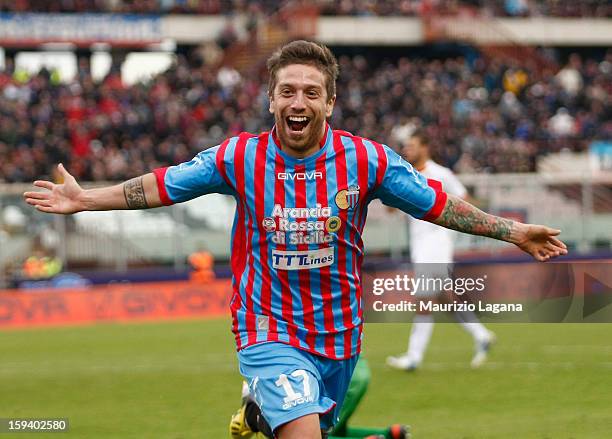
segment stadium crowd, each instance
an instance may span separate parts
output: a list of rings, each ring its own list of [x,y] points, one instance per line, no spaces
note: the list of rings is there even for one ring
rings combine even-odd
[[[604,60],[582,59],[576,53],[561,68],[542,70],[481,58],[471,64],[462,58],[431,60],[403,58],[376,66],[369,65],[364,57],[340,57],[341,74],[338,84],[338,99],[331,126],[394,145],[420,125],[425,126],[436,146],[437,159],[459,172],[533,172],[537,156],[564,149],[583,150],[595,138],[612,139],[612,117],[609,100],[612,89],[612,50]],[[49,175],[54,163],[62,162],[81,180],[121,180],[141,174],[155,167],[189,160],[195,153],[242,131],[257,132],[271,127],[272,119],[268,112],[265,73],[243,77],[233,69],[223,68],[216,73],[195,56],[178,56],[175,66],[144,84],[124,87],[116,66],[101,83],[94,83],[86,59],[79,60],[77,77],[70,83],[61,83],[56,75],[44,70],[31,77],[15,70],[9,60],[0,77],[0,181],[26,182]]]
[[[487,15],[506,16],[608,17],[612,15],[612,7],[608,1],[592,0],[421,0],[306,0],[310,4],[317,3],[323,14],[330,15],[381,16],[414,16],[434,13],[453,14],[471,9]],[[304,0],[285,0],[281,1],[265,0],[59,0],[51,1],[29,0],[0,0],[0,12],[69,12],[145,13],[164,14],[168,13],[191,14],[212,14],[251,13],[261,12],[269,15],[288,4],[294,4]]]

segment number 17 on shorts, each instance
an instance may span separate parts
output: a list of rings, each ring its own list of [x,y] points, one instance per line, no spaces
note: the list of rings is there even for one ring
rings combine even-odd
[[[291,377],[296,379],[290,381],[287,375],[283,374],[280,374],[278,380],[275,382],[276,386],[281,387],[286,395],[283,399],[283,404],[282,408],[285,410],[298,405],[314,401],[311,391],[310,378],[308,374],[305,370],[296,370],[290,374]],[[300,387],[301,384],[301,392],[294,390],[294,386]],[[301,383],[297,382],[295,382],[301,379]]]

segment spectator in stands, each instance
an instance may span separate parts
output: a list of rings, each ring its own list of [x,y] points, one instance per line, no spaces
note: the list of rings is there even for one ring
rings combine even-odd
[[[580,56],[575,53],[570,56],[569,61],[566,66],[561,69],[556,75],[555,78],[566,93],[572,97],[577,96],[582,91],[583,85],[583,80],[581,70],[582,65]]]
[[[553,136],[561,138],[571,136],[575,134],[575,122],[574,118],[570,115],[568,109],[564,107],[559,108],[554,116],[550,118],[549,123],[549,129]]]
[[[506,70],[504,74],[502,79],[503,85],[505,91],[513,93],[515,95],[519,95],[523,91],[524,87],[528,84],[529,78],[527,72],[523,69],[518,67],[514,67]]]

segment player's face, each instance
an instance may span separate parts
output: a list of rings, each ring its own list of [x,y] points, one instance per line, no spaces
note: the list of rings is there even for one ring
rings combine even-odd
[[[402,150],[402,154],[407,161],[414,165],[420,164],[423,160],[425,156],[426,152],[426,147],[422,143],[418,137],[410,137],[404,144]]]
[[[320,140],[324,134],[326,118],[331,116],[336,96],[327,97],[325,75],[317,68],[313,66],[300,64],[291,64],[277,71],[276,85],[270,98],[270,112],[274,114],[277,131],[283,150],[297,157],[304,157],[310,155],[318,149]]]

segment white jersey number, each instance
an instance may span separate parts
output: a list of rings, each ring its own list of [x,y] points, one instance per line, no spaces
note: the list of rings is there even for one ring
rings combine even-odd
[[[306,399],[310,396],[311,392],[309,377],[305,370],[297,370],[293,372],[292,371],[291,376],[297,378],[302,377],[303,390],[303,394],[294,390],[286,374],[280,374],[278,380],[274,383],[279,387],[283,387],[284,390],[287,396],[284,399],[284,403],[289,403],[297,400],[301,398],[306,398]]]

